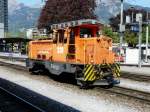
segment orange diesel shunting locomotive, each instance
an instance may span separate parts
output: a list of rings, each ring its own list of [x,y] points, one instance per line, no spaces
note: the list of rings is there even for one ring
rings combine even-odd
[[[114,79],[120,76],[120,69],[119,65],[115,63],[115,59],[114,54],[112,51],[112,39],[108,37],[99,34],[99,28],[100,24],[99,22],[95,20],[88,19],[86,20],[81,20],[68,22],[59,24],[55,24],[51,26],[51,30],[54,32],[50,34],[50,38],[48,39],[31,41],[29,44],[29,54],[28,52],[29,57],[27,66],[28,66],[31,72],[37,71],[43,69],[43,68],[49,70],[50,73],[54,74],[59,75],[63,73],[71,73],[76,75],[77,82],[83,87],[91,85],[115,85],[113,84],[117,82]]]

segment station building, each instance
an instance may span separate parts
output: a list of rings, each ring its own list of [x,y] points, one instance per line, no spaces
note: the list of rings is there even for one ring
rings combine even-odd
[[[0,23],[4,24],[4,32],[8,32],[8,0],[0,0]]]

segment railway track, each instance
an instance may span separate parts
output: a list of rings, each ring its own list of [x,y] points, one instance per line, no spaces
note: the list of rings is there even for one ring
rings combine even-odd
[[[17,64],[13,64],[1,61],[0,62],[0,66],[5,66],[16,69],[26,71],[28,71],[28,69],[24,66]]]
[[[116,86],[110,89],[103,89],[104,91],[108,91],[116,94],[123,95],[137,99],[150,103],[150,93],[148,93],[141,91],[127,88]],[[145,82],[149,81],[150,77],[148,76],[143,75],[139,75],[133,74],[133,76],[131,76],[132,74],[123,73],[122,78],[127,78],[132,79],[138,81],[147,81]],[[0,62],[0,65],[7,66],[8,68],[8,66],[12,68],[22,70],[27,71],[26,67],[18,65],[11,64],[3,62]]]
[[[121,75],[122,78],[125,78],[137,81],[150,82],[150,76],[146,75],[142,74],[144,75],[140,74],[138,74],[126,72],[122,72]]]
[[[139,81],[143,82],[141,81],[146,82],[150,82],[150,76],[146,75],[132,73],[126,72],[122,72],[121,75],[122,78],[131,79],[132,80]],[[1,65],[12,67],[10,68],[20,69],[18,70],[28,71],[28,69],[24,66],[19,65],[15,64],[8,63],[6,62],[0,61],[0,65],[3,66]]]
[[[22,57],[18,58],[20,57],[15,57],[7,56],[9,57],[4,56],[0,56],[0,59],[13,60],[11,61],[15,60],[13,61],[25,62],[26,60],[26,58],[20,58]]]
[[[137,81],[150,82],[150,76],[142,74],[138,74],[126,72],[121,72],[121,77],[124,78],[125,78]],[[26,71],[27,71],[27,68],[24,66],[22,66],[14,64],[6,63],[2,61],[0,61],[0,65],[3,65],[1,64],[8,66],[10,66],[16,69],[20,69]],[[25,63],[25,59],[21,58],[22,59],[18,58],[11,58],[14,59],[16,61]],[[2,57],[2,59],[11,59],[8,57]]]
[[[118,95],[123,95],[137,99],[141,100],[142,101],[146,102],[150,104],[150,93],[143,92],[138,90],[135,90],[127,88],[116,86],[110,89],[105,89],[105,91],[109,91],[113,93],[120,94]]]
[[[1,98],[0,103],[0,111],[5,112],[45,112],[45,111],[36,106],[29,102],[16,95],[9,91],[1,87],[0,88],[0,100]]]

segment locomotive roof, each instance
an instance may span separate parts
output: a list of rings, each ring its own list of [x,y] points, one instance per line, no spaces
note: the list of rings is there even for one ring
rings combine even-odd
[[[62,23],[56,24],[51,25],[51,29],[63,29],[69,27],[73,27],[77,26],[86,25],[92,24],[93,25],[97,25],[102,24],[98,21],[93,19],[82,19],[84,20],[79,20],[66,22]]]

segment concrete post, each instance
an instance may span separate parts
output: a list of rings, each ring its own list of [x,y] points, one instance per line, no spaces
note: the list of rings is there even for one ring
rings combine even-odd
[[[149,32],[149,26],[147,24],[146,31],[146,60],[145,58],[146,62],[148,62],[148,44]]]
[[[123,26],[123,6],[124,8],[123,4],[123,0],[121,0],[121,8],[120,21],[120,57],[121,55],[122,46],[123,40],[123,30],[122,32]],[[119,61],[120,63],[120,59],[119,57]]]
[[[141,67],[141,49],[142,37],[142,17],[139,17],[139,60],[138,65],[140,69]]]

